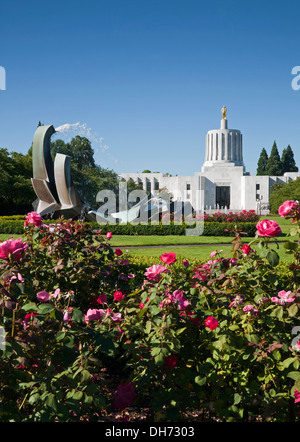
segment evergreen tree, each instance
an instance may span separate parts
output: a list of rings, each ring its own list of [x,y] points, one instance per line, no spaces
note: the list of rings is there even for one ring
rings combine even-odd
[[[269,158],[267,163],[266,170],[266,175],[273,176],[281,176],[282,174],[282,165],[280,157],[276,143],[276,141],[274,141]]]
[[[294,154],[292,150],[290,145],[288,145],[286,149],[283,150],[281,158],[282,168],[282,173],[289,172],[298,172],[298,168],[296,165],[294,158]]]
[[[268,160],[268,156],[267,152],[265,148],[263,148],[260,155],[257,165],[257,171],[256,175],[266,175],[266,169]]]

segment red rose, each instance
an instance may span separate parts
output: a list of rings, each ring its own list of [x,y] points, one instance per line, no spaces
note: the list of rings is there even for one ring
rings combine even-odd
[[[123,299],[124,299],[125,295],[120,291],[116,291],[114,294],[114,299],[115,301],[119,301]]]
[[[121,410],[125,409],[125,408],[133,403],[136,398],[136,393],[135,391],[133,382],[128,382],[130,383],[121,383],[118,388],[116,392],[114,394],[114,401],[113,406],[118,409]]]
[[[115,248],[115,253],[117,256],[121,256],[123,254],[122,249],[121,251],[118,247],[116,250]]]
[[[175,355],[169,355],[164,358],[164,365],[168,368],[173,368],[177,365],[178,361],[178,357]]]
[[[167,265],[171,264],[177,261],[176,257],[176,253],[169,252],[171,253],[166,253],[161,255],[160,258],[163,262]]]
[[[243,254],[247,255],[252,251],[251,247],[247,244],[244,244],[242,248],[242,250]]]
[[[213,330],[217,328],[218,327],[218,323],[217,319],[213,318],[215,317],[210,316],[209,315],[205,321],[205,326],[211,330]]]

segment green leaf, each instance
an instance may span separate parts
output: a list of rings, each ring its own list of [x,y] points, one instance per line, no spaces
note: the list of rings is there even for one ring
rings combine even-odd
[[[276,251],[272,250],[270,251],[269,251],[267,255],[267,259],[270,265],[274,267],[278,265],[280,260],[279,256]]]
[[[81,400],[83,396],[83,392],[81,391],[77,391],[73,394],[72,398],[75,400]]]
[[[40,395],[38,391],[33,391],[30,395],[29,400],[28,398],[28,402],[30,405],[34,405],[40,398]]]
[[[148,334],[150,333],[152,325],[152,322],[151,321],[147,321],[145,329],[145,333]]]
[[[152,305],[154,306],[150,306],[149,309],[150,313],[154,316],[160,313],[161,312],[161,308],[158,306]]]
[[[206,377],[202,377],[202,379],[200,376],[196,376],[195,379],[195,383],[199,386],[201,386],[205,384],[206,382]]]
[[[297,235],[298,231],[298,228],[296,227],[292,227],[290,230],[290,236],[294,236]]]
[[[299,380],[300,380],[300,371],[291,371],[293,372],[289,372],[287,375],[287,377],[288,377],[296,381]]]
[[[66,334],[66,332],[62,331],[61,331],[57,333],[56,336],[56,340],[59,341],[63,340],[65,338]]]
[[[22,310],[27,311],[37,311],[37,307],[36,303],[32,302],[28,302],[28,303],[23,305],[22,308]]]
[[[176,331],[176,335],[179,335],[184,332],[187,328],[188,327],[182,327],[184,328],[180,328]]]
[[[161,350],[161,348],[159,347],[155,347],[151,349],[151,354],[152,356],[156,356],[156,355],[160,354]]]
[[[81,380],[83,383],[87,383],[89,381],[90,377],[90,372],[88,370],[84,369],[81,373]]]
[[[259,344],[261,340],[261,339],[258,335],[254,334],[246,334],[246,337],[249,342],[255,344]]]
[[[291,364],[295,361],[295,357],[292,357],[288,358],[283,361],[282,362],[282,366],[283,364],[284,368],[288,368],[290,364]]]
[[[272,316],[276,316],[277,318],[281,320],[283,316],[283,308],[281,306],[277,306],[272,312],[271,314]]]
[[[52,312],[55,308],[52,304],[47,303],[39,305],[37,310],[38,314],[48,314]]]
[[[288,308],[288,312],[289,316],[293,317],[297,315],[298,312],[298,308],[297,304],[293,304]]]
[[[236,393],[234,395],[234,405],[236,405],[240,403],[242,398],[240,394]]]
[[[284,242],[284,246],[283,244],[284,248],[285,248],[289,250],[297,250],[298,246],[296,242],[293,242],[289,241],[285,243]]]
[[[47,396],[45,401],[46,405],[47,405],[55,411],[57,411],[57,403],[55,397],[52,393],[49,393]]]
[[[81,312],[82,311],[76,308],[73,308],[72,313],[72,321],[75,322],[83,322],[84,320],[84,314]]]

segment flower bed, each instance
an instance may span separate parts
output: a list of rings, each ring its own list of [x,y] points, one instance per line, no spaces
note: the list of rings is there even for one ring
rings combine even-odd
[[[300,421],[299,321],[299,241],[287,241],[285,247],[291,258],[289,267],[281,266],[274,241],[281,230],[276,222],[264,220],[257,224],[256,238],[248,244],[243,244],[240,234],[236,230],[230,257],[216,250],[207,261],[195,266],[185,260],[179,261],[174,253],[164,253],[159,261],[145,268],[130,259],[119,249],[113,250],[108,243],[112,234],[93,229],[87,224],[62,220],[54,226],[45,225],[37,214],[31,213],[26,218],[24,234],[21,238],[0,243],[0,277],[2,337],[0,367],[0,421],[100,421],[121,418],[133,407],[140,409],[148,421],[177,421],[188,419],[230,421]],[[300,205],[296,202],[286,202],[280,209],[280,215],[291,219],[291,235],[300,234]]]

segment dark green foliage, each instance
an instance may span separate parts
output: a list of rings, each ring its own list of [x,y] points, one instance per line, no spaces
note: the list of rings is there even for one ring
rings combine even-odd
[[[281,176],[282,174],[282,166],[280,157],[277,146],[275,141],[274,141],[269,158],[267,162],[266,169],[267,175],[272,176]]]
[[[294,154],[292,150],[290,145],[288,145],[286,149],[284,149],[282,153],[281,160],[283,170],[282,171],[283,173],[288,172],[298,172],[298,168],[296,165],[294,158]]]
[[[268,159],[268,155],[265,148],[263,148],[261,152],[260,157],[258,161],[257,168],[257,175],[265,175],[267,174],[266,170]]]
[[[129,224],[118,224],[112,225],[110,224],[100,225],[96,222],[88,223],[92,229],[101,229],[104,234],[110,231],[115,235],[157,235],[161,236],[170,235],[185,235],[187,229],[193,229],[196,224],[174,224],[174,222],[170,222],[170,224]],[[239,231],[244,232],[247,236],[251,237],[255,236],[256,228],[256,222],[243,222],[237,223],[229,222],[225,223],[217,222],[205,222],[204,227],[203,236],[234,236],[234,228],[237,227]],[[24,231],[24,219],[20,219],[13,217],[0,217],[0,234],[22,234]],[[54,220],[45,220],[45,223],[51,224],[55,222]]]
[[[300,201],[300,176],[297,179],[284,184],[282,183],[277,183],[272,186],[269,200],[270,204],[270,208],[272,213],[277,213],[279,207],[283,202],[287,200],[291,200]]]
[[[7,214],[26,213],[33,208],[31,205],[36,197],[31,183],[32,171],[32,160],[30,155],[25,155],[15,152],[9,153],[7,149],[0,148],[0,187],[1,191],[0,198],[0,214]]]
[[[279,154],[276,142],[274,141],[272,149],[269,158],[265,148],[262,149],[257,165],[257,176],[265,175],[270,176],[282,176],[286,172],[297,172],[298,168],[296,165],[294,158],[294,154],[290,145],[287,146],[287,148],[283,149],[281,159]]]

